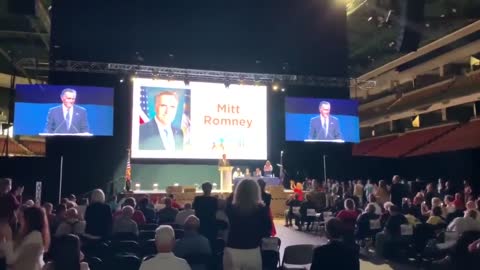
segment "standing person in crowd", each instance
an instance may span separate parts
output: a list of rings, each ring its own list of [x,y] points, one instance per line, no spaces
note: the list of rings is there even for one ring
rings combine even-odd
[[[83,258],[80,248],[80,240],[78,236],[72,234],[68,234],[60,237],[53,241],[51,249],[51,260],[44,266],[43,270],[61,270],[65,269],[72,270],[89,270],[89,265],[85,262],[81,262]]]
[[[273,214],[272,214],[270,206],[272,198],[272,195],[266,192],[266,182],[262,179],[258,179],[257,182],[259,186],[260,187],[262,200],[267,208],[268,208],[271,219],[272,225],[271,223],[272,229],[271,235],[274,236],[276,235],[276,231],[273,220]]]
[[[404,185],[400,183],[400,178],[398,175],[394,175],[392,179],[392,185],[390,190],[391,196],[391,201],[394,205],[401,206],[402,204],[402,199],[408,194],[406,194]]]
[[[79,203],[76,208],[78,212],[78,215],[81,220],[84,220],[86,209],[88,206],[89,202],[88,198],[84,198],[80,199]]]
[[[377,202],[381,205],[383,205],[385,202],[390,201],[390,192],[389,188],[384,180],[380,180],[379,183],[377,190],[375,195],[377,199]]]
[[[262,202],[260,188],[255,180],[245,179],[239,183],[235,190],[232,205],[227,208],[227,213],[230,223],[230,228],[225,250],[223,263],[225,270],[242,269],[262,269],[262,260],[260,250],[261,239],[264,237],[269,237],[271,232],[271,223],[269,211]]]
[[[454,203],[456,209],[461,210],[465,210],[465,202],[463,197],[461,193],[455,193],[455,199],[453,203]]]
[[[175,233],[173,229],[170,225],[160,225],[155,232],[155,242],[156,248],[158,253],[152,258],[148,260],[143,261],[141,265],[139,270],[156,270],[160,269],[177,270],[192,270],[186,260],[176,257],[173,252],[176,243],[175,238]]]
[[[441,178],[439,178],[437,182],[437,192],[438,196],[444,196],[445,194],[445,181]]]
[[[52,224],[51,223],[50,226],[52,232],[55,232],[61,223],[65,221],[66,217],[67,206],[64,204],[60,204],[56,206],[54,218],[53,217]]]
[[[293,181],[294,184],[293,184],[291,188],[292,188],[294,193],[297,194],[298,194],[298,199],[299,201],[303,201],[304,200],[304,196],[303,187],[302,183],[298,182],[296,183]]]
[[[20,203],[15,196],[10,193],[12,186],[12,180],[9,178],[2,178],[0,181],[0,216],[4,216],[7,221],[10,225],[13,230],[16,226],[17,220],[15,212],[19,207]]]
[[[359,253],[358,246],[347,244],[342,241],[343,226],[341,220],[334,218],[328,221],[325,227],[328,239],[328,243],[324,245],[319,246],[314,249],[312,261],[311,270],[334,269],[360,270]]]
[[[104,239],[108,237],[112,230],[112,226],[113,222],[112,218],[111,209],[109,205],[105,203],[105,196],[104,192],[100,189],[94,189],[91,194],[91,204],[87,207],[85,215],[85,220],[87,224],[85,231],[85,236],[94,240]]]
[[[431,203],[433,198],[435,197],[439,197],[438,193],[435,192],[434,187],[432,183],[428,183],[430,184],[427,184],[424,199],[429,209],[431,209],[432,205]]]
[[[195,197],[192,205],[196,215],[200,220],[200,227],[199,232],[203,235],[209,239],[210,243],[214,242],[217,236],[216,217],[218,202],[217,198],[211,196],[211,192],[213,187],[211,183],[207,182],[202,184],[203,195],[197,196]]]
[[[23,185],[19,185],[15,187],[16,188],[12,190],[12,194],[20,204],[23,202],[23,197],[24,187]]]
[[[368,200],[369,199],[371,194],[374,194],[374,187],[370,179],[368,179],[366,185],[364,186],[365,194],[365,198]]]
[[[41,270],[44,265],[43,254],[48,250],[50,242],[49,228],[47,219],[42,209],[38,207],[29,207],[24,210],[22,215],[19,215],[20,228],[19,233],[19,242],[14,243],[12,231],[9,226],[4,226],[2,231],[0,233],[0,252],[5,255],[7,265],[12,269],[19,270]]]
[[[364,194],[364,187],[361,180],[358,180],[354,186],[354,189],[353,196],[356,197],[359,203],[358,205],[360,208],[363,204]]]

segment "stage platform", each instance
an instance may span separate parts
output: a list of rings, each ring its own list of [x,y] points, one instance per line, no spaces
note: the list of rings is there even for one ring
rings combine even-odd
[[[201,190],[197,190],[194,192],[168,192],[164,189],[157,190],[134,190],[128,193],[121,193],[119,199],[126,197],[134,197],[137,201],[143,197],[148,196],[152,202],[152,203],[156,204],[160,202],[166,195],[170,193],[174,194],[176,202],[181,205],[183,205],[186,203],[192,203],[195,196],[200,195],[203,193]],[[279,217],[283,216],[286,208],[285,203],[286,199],[294,192],[290,189],[286,189],[282,186],[267,186],[267,190],[272,196],[271,206],[272,212],[274,216]],[[220,199],[225,199],[229,196],[231,192],[219,190],[212,190],[212,194]]]

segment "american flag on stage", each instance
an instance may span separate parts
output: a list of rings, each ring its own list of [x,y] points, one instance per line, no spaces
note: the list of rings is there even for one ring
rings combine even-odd
[[[147,122],[150,120],[148,114],[148,97],[147,93],[148,93],[145,87],[141,87],[139,104],[141,109],[139,115],[139,123],[142,124]]]
[[[130,184],[131,178],[131,164],[130,149],[128,149],[128,153],[126,167],[125,175],[126,185],[128,186]]]

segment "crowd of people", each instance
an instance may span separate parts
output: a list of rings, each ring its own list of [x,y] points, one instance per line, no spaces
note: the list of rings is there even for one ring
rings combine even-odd
[[[128,195],[120,200],[115,196],[107,199],[101,189],[92,190],[88,198],[77,199],[75,195],[70,195],[55,206],[47,202],[40,206],[30,200],[22,201],[23,186],[12,191],[12,179],[0,179],[0,269],[30,270],[89,269],[89,258],[103,255],[92,252],[91,247],[114,242],[118,238],[150,241],[155,247],[149,255],[139,259],[139,269],[210,269],[215,254],[221,254],[221,259],[214,269],[262,269],[265,265],[262,255],[262,243],[276,234],[270,206],[272,198],[265,188],[265,183],[262,179],[256,180],[244,179],[235,187],[235,191],[226,198],[212,194],[212,185],[207,182],[202,185],[203,194],[195,197],[192,203],[179,204],[171,193],[155,204],[147,196],[137,199]],[[378,255],[388,258],[399,256],[413,250],[415,254],[432,259],[434,266],[448,269],[480,258],[480,199],[468,183],[456,188],[448,181],[439,180],[437,185],[420,181],[406,183],[395,175],[390,186],[384,180],[377,183],[371,181],[339,182],[335,181],[319,182],[307,180],[303,183],[292,183],[293,194],[286,202],[285,225],[308,231],[323,223],[329,242],[312,250],[311,269],[340,267],[344,269],[359,269],[359,250],[363,247],[372,247]],[[217,253],[220,239],[222,243],[221,253]]]
[[[303,189],[296,188],[290,198],[286,202],[285,227],[296,225],[298,230],[311,230],[311,223],[319,220],[326,221],[334,218],[340,221],[343,229],[342,238],[345,243],[361,247],[371,243],[377,255],[387,258],[412,255],[433,261],[432,265],[448,269],[473,260],[480,263],[479,243],[480,237],[480,199],[477,193],[467,181],[455,186],[452,182],[439,179],[437,183],[428,183],[417,179],[412,182],[405,182],[396,174],[389,185],[383,179],[374,184],[371,180],[341,182],[335,181],[317,182],[307,179]]]

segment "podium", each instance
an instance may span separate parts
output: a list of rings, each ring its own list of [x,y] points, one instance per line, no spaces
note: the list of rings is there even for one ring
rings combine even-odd
[[[220,176],[220,187],[221,191],[226,192],[232,192],[232,173],[233,167],[231,166],[220,166],[218,170],[219,170]]]

